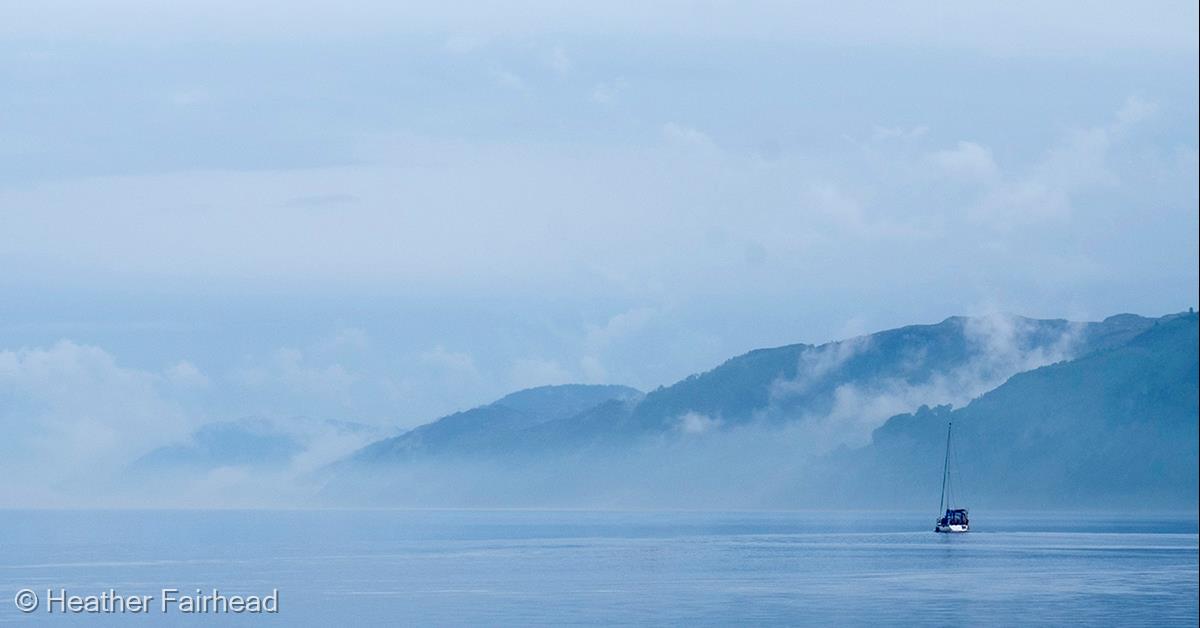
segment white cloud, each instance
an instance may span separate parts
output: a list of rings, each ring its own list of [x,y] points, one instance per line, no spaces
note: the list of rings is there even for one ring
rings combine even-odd
[[[1115,181],[1115,176],[1108,167],[1109,154],[1114,143],[1117,125],[1076,130],[1069,133],[1046,153],[1029,178],[1045,185],[1060,190],[1065,194],[1084,188],[1101,184],[1106,185]]]
[[[989,149],[973,142],[959,141],[955,148],[936,151],[930,157],[933,164],[940,170],[947,175],[973,182],[992,182],[999,176],[1000,172]]]
[[[583,356],[580,360],[580,366],[586,382],[597,383],[608,383],[608,371],[604,365],[606,355],[617,345],[623,342],[629,342],[645,330],[651,321],[660,314],[658,309],[650,307],[637,307],[611,316],[603,325],[586,325],[583,341]]]
[[[962,332],[971,353],[965,361],[958,365],[930,363],[924,352],[905,357],[907,367],[889,375],[839,383],[833,390],[831,407],[820,412],[799,408],[799,416],[789,416],[795,423],[793,436],[813,446],[815,451],[828,451],[840,445],[859,446],[868,443],[871,432],[892,416],[916,410],[921,405],[962,405],[1001,384],[1014,374],[1070,358],[1077,351],[1080,329],[1073,326],[1051,342],[1039,344],[1030,341],[1035,330],[1028,320],[1006,314],[989,313],[964,320]],[[773,404],[829,385],[828,376],[871,347],[869,336],[825,345],[802,353],[795,377],[774,382],[771,389]],[[914,384],[903,371],[918,373],[928,367],[933,373]]]
[[[773,382],[770,388],[771,399],[781,399],[806,393],[823,382],[830,374],[836,372],[849,360],[871,347],[871,337],[864,335],[825,345],[802,353],[799,360],[796,376],[790,379],[781,379]]]
[[[192,389],[203,388],[209,386],[209,378],[194,365],[187,361],[180,361],[166,370],[165,374],[167,379],[173,384],[181,388]]]
[[[637,307],[611,316],[603,325],[588,325],[585,337],[585,346],[589,352],[601,352],[613,343],[635,334],[644,329],[647,325],[658,313],[657,309],[652,307]]]
[[[580,361],[580,369],[583,375],[583,382],[586,383],[598,384],[609,383],[609,373],[599,358],[591,355],[585,355]]]
[[[1117,113],[1116,118],[1118,127],[1127,127],[1149,119],[1156,115],[1159,110],[1159,104],[1144,99],[1138,96],[1134,95],[1129,97],[1121,108]]]
[[[1154,116],[1158,109],[1157,104],[1131,96],[1115,113],[1109,123],[1093,127],[1073,129],[1063,135],[1023,172],[1005,171],[995,162],[991,150],[974,142],[960,141],[955,148],[937,151],[929,155],[928,160],[939,172],[978,186],[981,193],[976,202],[969,207],[969,214],[978,223],[984,223],[1003,232],[1026,224],[1068,220],[1073,212],[1073,198],[1078,194],[1118,185],[1119,179],[1110,162],[1114,147],[1127,138],[1139,124]]]
[[[480,376],[474,358],[468,353],[450,351],[439,345],[432,349],[422,352],[419,356],[420,362],[450,372],[456,376],[476,378]]]
[[[677,420],[677,429],[684,434],[691,435],[696,435],[706,433],[714,430],[718,428],[722,425],[722,421],[694,411],[681,415]]]
[[[297,280],[364,291],[386,291],[410,281],[467,293],[520,282],[556,288],[599,276],[604,290],[619,289],[634,295],[711,289],[713,273],[725,272],[723,291],[758,288],[761,294],[777,293],[785,274],[811,285],[836,264],[840,274],[868,259],[920,273],[920,259],[949,258],[959,243],[1010,236],[1003,229],[1069,216],[1072,196],[1115,180],[1089,175],[1097,162],[1119,176],[1125,164],[1109,158],[1098,162],[1077,155],[1115,149],[1087,133],[1029,165],[1002,160],[983,142],[951,143],[930,156],[894,141],[865,151],[826,154],[796,146],[771,164],[724,146],[719,160],[700,158],[715,142],[703,131],[674,122],[658,129],[666,146],[612,147],[419,140],[406,137],[383,153],[383,164],[292,171],[200,172],[46,182],[37,186],[0,186],[0,277],[18,282],[24,276],[145,284],[198,280],[220,285]],[[730,233],[730,242],[756,242],[770,254],[761,274],[734,278],[730,258],[746,259],[741,248],[662,246],[675,238],[701,238],[715,224]],[[360,201],[328,211],[296,211],[281,205],[287,198],[350,189]],[[895,262],[906,241],[942,237],[946,246]],[[890,250],[852,251],[840,237],[868,238]],[[1009,260],[992,260],[980,273],[1013,273]],[[946,168],[962,174],[965,189],[946,190]],[[1177,181],[1188,175],[1171,167],[1162,174]],[[839,278],[839,283],[872,282],[867,276]],[[963,288],[942,280],[942,295]],[[573,367],[579,356],[556,356]],[[1151,233],[1121,217],[1118,223]],[[1134,104],[1125,109],[1144,112],[1149,107]],[[1138,132],[1130,125],[1121,138]],[[86,209],[105,206],[103,214]]]
[[[122,365],[114,355],[99,347],[64,340],[47,347],[0,350],[0,473],[0,505],[19,506],[74,504],[225,504],[235,499],[274,496],[277,502],[304,498],[311,490],[303,476],[382,435],[381,431],[365,425],[313,418],[273,416],[256,419],[275,433],[295,438],[302,451],[281,467],[249,473],[239,468],[216,469],[199,475],[185,468],[167,481],[155,475],[137,475],[135,462],[142,456],[161,447],[187,443],[196,429],[211,421],[228,421],[230,415],[222,411],[215,416],[205,402],[210,392],[217,397],[229,392],[212,389],[230,382],[213,381],[191,362],[182,360],[159,372]],[[267,398],[311,399],[343,393],[358,379],[338,364],[310,365],[298,349],[282,349],[257,368],[245,370],[241,384],[264,388]],[[204,397],[193,394],[203,388]]]
[[[667,122],[662,127],[662,134],[668,141],[676,145],[705,152],[715,152],[717,148],[715,142],[705,133],[697,129],[674,122]]]
[[[194,380],[197,374],[186,366],[177,365],[163,374],[122,366],[102,348],[64,340],[48,347],[0,351],[0,423],[5,433],[0,442],[0,473],[7,479],[0,487],[0,502],[35,503],[54,500],[54,495],[85,493],[135,457],[187,433],[196,420],[170,398],[165,386],[176,381],[182,371]]]
[[[575,378],[555,360],[536,357],[514,359],[509,369],[508,379],[512,389],[525,389],[539,386],[571,383]]]

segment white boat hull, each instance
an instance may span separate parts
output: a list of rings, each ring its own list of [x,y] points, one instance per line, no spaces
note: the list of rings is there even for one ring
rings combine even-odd
[[[945,525],[935,524],[935,532],[942,533],[965,533],[969,531],[969,525],[965,524],[959,524]]]

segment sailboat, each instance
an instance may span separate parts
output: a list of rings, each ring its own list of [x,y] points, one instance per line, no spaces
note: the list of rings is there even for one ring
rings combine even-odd
[[[948,424],[946,447],[942,479],[942,490],[939,511],[945,513],[936,522],[934,531],[938,533],[964,533],[969,531],[969,525],[968,510],[964,508],[954,508],[953,491],[953,484],[951,480],[950,467],[952,440],[951,442],[952,422]]]

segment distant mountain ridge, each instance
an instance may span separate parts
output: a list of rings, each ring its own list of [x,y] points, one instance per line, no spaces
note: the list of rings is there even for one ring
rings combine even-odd
[[[644,394],[631,387],[612,385],[589,385],[571,384],[533,388],[512,393],[490,404],[450,415],[397,436],[373,443],[356,454],[352,460],[367,463],[411,458],[415,456],[450,455],[471,452],[492,451],[532,428],[549,423],[571,419],[607,402],[624,403],[637,402]]]
[[[491,404],[451,415],[386,441],[375,443],[355,457],[361,461],[386,461],[389,455],[456,452],[463,455],[491,452],[512,453],[548,447],[567,447],[622,441],[652,433],[735,425],[756,421],[785,421],[830,411],[846,386],[860,386],[872,391],[880,381],[908,387],[934,384],[941,377],[944,387],[974,386],[979,390],[965,392],[964,403],[1017,372],[1128,340],[1153,324],[1153,319],[1121,314],[1094,324],[1007,317],[998,320],[952,317],[933,325],[916,325],[821,345],[798,344],[755,350],[729,360],[715,368],[644,395],[632,388],[572,386],[540,388],[514,393]],[[533,417],[513,401],[526,395],[532,400],[553,390],[561,397],[578,396],[574,404]],[[918,398],[911,406],[896,406],[895,413],[912,409],[931,400]],[[1002,342],[1000,354],[990,343]]]
[[[936,480],[928,472],[928,461],[940,459],[939,443],[953,421],[956,449],[977,503],[1010,506],[1016,504],[1070,505],[1104,503],[1117,507],[1136,505],[1192,507],[1197,503],[1200,399],[1200,326],[1194,313],[1161,318],[1151,328],[1122,344],[1106,347],[1072,361],[1054,364],[1013,376],[1008,382],[955,411],[943,406],[894,417],[874,432],[871,446],[856,454],[862,476],[874,478],[880,496],[931,491]]]
[[[1190,353],[1170,342],[1154,340],[1174,329],[1196,329],[1195,314],[1173,315],[1156,319],[1124,314],[1089,323],[1011,317],[953,317],[932,325],[915,325],[821,345],[799,344],[751,351],[704,372],[645,394],[626,387],[562,386],[520,391],[486,406],[457,413],[364,448],[337,467],[362,481],[382,483],[372,498],[403,501],[419,492],[425,502],[508,504],[524,485],[540,503],[591,493],[617,505],[651,489],[668,496],[704,495],[703,484],[728,481],[713,498],[724,504],[832,503],[834,495],[866,495],[891,485],[893,497],[926,491],[931,474],[925,466],[944,436],[944,419],[959,412],[967,424],[990,425],[985,407],[1027,405],[1026,414],[1054,414],[1063,425],[1078,423],[1084,415],[1115,422],[1100,404],[1078,402],[1076,415],[1060,406],[1083,381],[1112,407],[1147,407],[1138,390],[1111,385],[1122,374],[1139,380],[1166,400],[1173,438],[1195,434],[1196,378],[1181,377],[1196,366],[1195,341]],[[1000,430],[1002,440],[979,445],[990,474],[1001,475],[1016,462],[1003,454],[1004,446],[1026,442]],[[1172,478],[1195,467],[1194,449],[1173,452],[1166,462]],[[1054,486],[1083,490],[1081,499],[1096,499],[1104,493],[1066,480]],[[1061,448],[1064,432],[1045,431],[1044,448]],[[1087,467],[1066,455],[1061,472]],[[1040,388],[1030,386],[1048,374],[1064,374]],[[1103,385],[1079,374],[1109,372]],[[1150,479],[1142,468],[1132,482],[1140,486]],[[427,485],[414,492],[411,485],[419,475]],[[906,437],[899,426],[922,425]],[[449,475],[457,479],[439,489],[436,483]],[[1145,453],[1151,450],[1152,439],[1140,442]],[[1046,453],[1023,452],[1044,462]],[[390,483],[399,477],[408,490]],[[755,489],[737,491],[748,481]]]
[[[153,449],[130,463],[125,471],[134,475],[168,475],[174,473],[206,472],[214,469],[238,467],[264,470],[286,466],[310,450],[313,442],[341,439],[351,443],[371,442],[380,436],[380,430],[372,426],[344,421],[298,417],[269,419],[262,417],[245,417],[237,420],[213,422],[201,425],[182,441]]]
[[[978,318],[952,317],[933,325],[915,325],[817,346],[800,344],[770,349],[759,349],[731,359],[711,371],[692,376],[672,386],[652,392],[634,411],[635,422],[651,425],[696,411],[725,421],[742,422],[766,415],[785,419],[799,411],[825,411],[833,402],[832,395],[840,385],[882,378],[899,379],[909,385],[927,383],[939,373],[951,372],[982,357],[978,375],[1001,380],[1039,361],[1057,361],[1125,341],[1151,326],[1154,320],[1132,315],[1119,315],[1097,323],[1074,323],[1064,320],[1041,320],[1018,317]],[[988,354],[997,348],[988,344],[996,339],[1006,344],[1001,355]],[[997,324],[1011,328],[994,329]]]

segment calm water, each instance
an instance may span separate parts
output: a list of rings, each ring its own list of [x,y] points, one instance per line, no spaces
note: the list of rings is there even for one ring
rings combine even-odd
[[[1014,624],[1197,625],[1198,543],[1196,519],[973,513],[974,533],[956,536],[934,535],[930,514],[701,513],[465,511],[0,511],[0,623],[19,625],[236,625],[671,624]],[[17,612],[12,599],[19,589],[66,588],[69,594],[92,595],[109,590],[158,595],[162,587],[218,589],[228,594],[280,591],[280,611],[276,616],[184,615],[173,613],[74,615]]]

